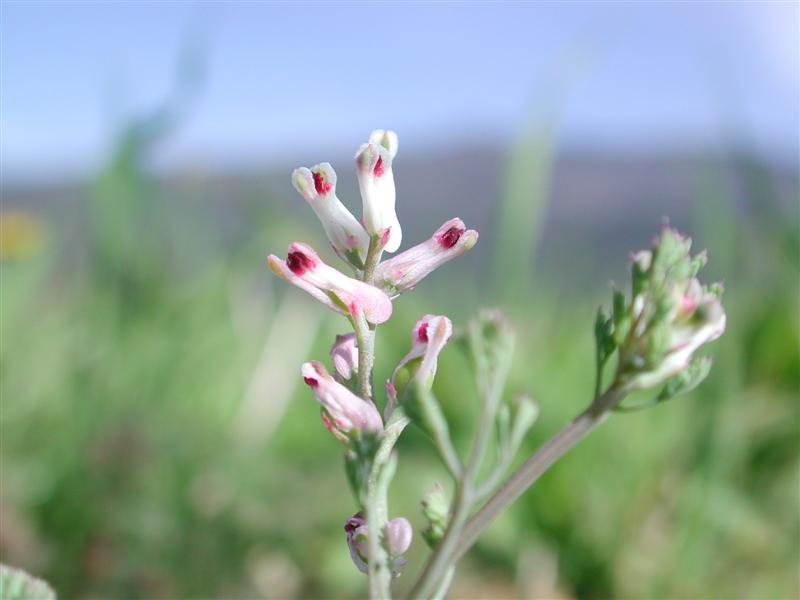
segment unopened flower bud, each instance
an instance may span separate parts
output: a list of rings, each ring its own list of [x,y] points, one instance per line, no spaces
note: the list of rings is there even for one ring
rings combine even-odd
[[[338,375],[345,381],[350,379],[353,375],[357,374],[358,366],[358,352],[355,333],[347,333],[349,334],[337,335],[334,343],[331,349],[330,353],[334,367]]]
[[[320,163],[309,169],[304,167],[296,169],[292,175],[292,182],[295,188],[316,213],[334,250],[340,257],[357,268],[362,268],[369,243],[369,236],[360,223],[336,196],[336,174],[329,163]]]
[[[394,577],[399,575],[398,569],[407,563],[402,556],[412,544],[413,530],[409,521],[402,516],[388,521],[386,529],[386,545],[389,553]],[[369,560],[367,546],[368,526],[362,513],[358,512],[347,520],[344,527],[347,542],[353,562],[361,572],[367,573]]]
[[[422,531],[422,535],[431,548],[435,547],[446,531],[449,523],[449,507],[445,491],[439,483],[435,483],[428,492],[422,502],[422,511],[428,522],[427,528]]]
[[[272,254],[268,258],[269,267],[276,275],[302,289],[333,310],[349,317],[361,311],[369,323],[380,324],[390,317],[392,310],[391,301],[383,291],[373,286],[346,276],[323,262],[312,248],[302,243],[291,243],[285,261]]]
[[[397,151],[397,135],[392,131],[377,130],[372,133],[368,142],[361,146],[355,155],[359,186],[363,203],[363,222],[365,228],[370,235],[388,236],[384,249],[389,252],[394,252],[399,248],[402,236],[401,228],[395,212],[396,193],[392,169],[392,163]]]
[[[375,271],[375,284],[385,289],[392,296],[412,289],[431,272],[450,260],[462,254],[474,246],[478,239],[477,231],[467,229],[461,219],[456,218],[448,221],[435,231],[431,238],[381,263]]]
[[[346,387],[334,379],[320,362],[316,361],[303,363],[301,371],[304,381],[312,390],[316,400],[322,407],[322,415],[325,426],[341,441],[348,443],[351,437],[359,435],[364,432],[376,434],[383,430],[383,422],[376,408],[371,402],[361,399]]]
[[[400,558],[409,548],[411,544],[413,535],[413,529],[409,521],[402,517],[398,517],[389,521],[387,525],[387,543],[391,558]]]

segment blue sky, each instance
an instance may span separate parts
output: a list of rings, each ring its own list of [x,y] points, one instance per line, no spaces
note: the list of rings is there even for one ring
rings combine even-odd
[[[3,2],[0,30],[2,91],[2,166],[7,177],[85,174],[100,163],[116,125],[128,116],[155,106],[171,86],[178,54],[188,39],[203,39],[208,51],[208,79],[185,124],[161,157],[165,165],[198,162],[219,167],[294,157],[312,147],[319,153],[353,149],[375,127],[395,128],[407,150],[442,149],[451,144],[474,140],[508,141],[531,114],[555,117],[563,145],[618,151],[680,147],[721,148],[733,129],[749,136],[760,152],[789,161],[798,159],[798,6],[795,2],[542,3],[176,2]]]

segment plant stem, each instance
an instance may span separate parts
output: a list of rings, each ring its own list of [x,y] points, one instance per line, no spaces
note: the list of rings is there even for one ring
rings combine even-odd
[[[462,535],[462,529],[467,521],[468,515],[476,499],[475,488],[478,471],[488,443],[502,391],[502,378],[497,378],[485,389],[482,407],[482,413],[468,459],[458,483],[449,524],[444,536],[439,542],[409,596],[411,598],[441,597],[445,594],[454,571],[454,565],[451,558]]]
[[[388,521],[387,495],[388,486],[395,469],[395,461],[388,460],[383,464],[375,464],[372,469],[367,487],[366,505],[367,527],[369,595],[371,600],[388,600],[391,596],[390,588],[391,576],[391,569],[389,563],[389,557],[382,541]]]
[[[438,588],[432,596],[432,600],[443,600],[449,588],[453,578],[455,571],[455,566],[451,565],[447,570]]]
[[[375,328],[369,325],[362,315],[354,315],[352,319],[356,336],[356,343],[358,350],[358,373],[357,384],[358,393],[365,401],[372,402],[372,373],[374,365],[375,337]]]
[[[392,450],[401,433],[411,420],[398,408],[394,412],[385,427],[382,439],[373,459],[373,464],[367,483],[366,505],[367,527],[369,593],[372,600],[386,600],[390,599],[391,568],[388,554],[382,542],[382,538],[386,529],[388,518],[387,496],[388,488],[395,470],[395,462]]]
[[[442,589],[443,580],[449,571],[454,568],[449,558],[453,555],[461,538],[461,531],[467,521],[472,500],[472,493],[465,476],[458,483],[447,530],[430,557],[421,575],[408,595],[408,598],[414,600],[431,598],[438,594],[442,595],[446,592],[446,588]]]
[[[431,389],[418,380],[416,386],[416,392],[420,400],[425,421],[430,429],[430,434],[439,452],[441,458],[454,480],[459,481],[462,477],[462,468],[460,460],[453,446],[446,420]]]
[[[374,285],[374,273],[376,268],[380,261],[384,246],[380,240],[380,236],[372,235],[370,241],[367,254],[364,265],[363,277],[363,281],[371,285]]]
[[[358,391],[360,396],[367,401],[372,401],[372,374],[375,356],[375,327],[370,325],[362,315],[353,315],[352,319],[358,347]],[[372,285],[374,281],[374,272],[380,261],[383,247],[378,236],[372,236],[368,248],[362,279],[365,283]]]
[[[390,586],[392,575],[389,555],[383,542],[388,521],[388,488],[396,467],[396,459],[392,454],[392,449],[401,432],[408,423],[408,418],[398,409],[386,423],[378,449],[375,454],[367,483],[365,503],[367,526],[369,596],[371,600],[389,600],[391,596]],[[358,392],[365,401],[372,402],[372,374],[375,357],[375,327],[368,324],[363,314],[353,315],[353,323],[357,341],[359,362],[358,379]],[[380,261],[382,247],[378,236],[372,236],[366,257],[362,280],[368,284],[373,285],[375,269]]]
[[[483,531],[526,490],[562,456],[607,418],[613,408],[625,396],[625,390],[612,385],[605,393],[597,397],[591,405],[536,451],[524,464],[519,467],[486,503],[466,524],[452,556],[452,560],[458,560],[475,542]]]

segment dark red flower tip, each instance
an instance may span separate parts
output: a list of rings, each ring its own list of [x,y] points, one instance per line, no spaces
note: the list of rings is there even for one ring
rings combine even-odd
[[[331,190],[332,186],[329,182],[325,181],[321,172],[314,172],[313,177],[315,189],[318,194],[323,195],[327,194]]]
[[[345,524],[344,529],[347,533],[351,534],[359,527],[364,524],[364,520],[363,513],[359,511],[347,520]]]
[[[465,230],[461,228],[457,227],[452,227],[442,234],[439,238],[439,242],[442,247],[446,249],[452,248],[459,240],[461,236]]]
[[[427,332],[428,326],[428,322],[424,322],[419,328],[417,332],[417,337],[420,342],[428,342],[428,336]]]
[[[311,377],[304,377],[304,380],[306,384],[313,388],[317,388],[319,384],[318,380]]]
[[[384,169],[383,164],[382,157],[379,156],[377,161],[373,169],[373,172],[376,177],[381,177],[384,173]]]
[[[316,265],[314,259],[299,251],[289,252],[286,260],[286,264],[293,273],[298,276],[302,276],[307,271],[314,268]]]

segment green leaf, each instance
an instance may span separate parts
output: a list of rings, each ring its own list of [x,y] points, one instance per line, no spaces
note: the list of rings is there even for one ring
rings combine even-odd
[[[56,596],[53,590],[45,581],[36,578],[19,569],[0,564],[0,600],[55,600]]]
[[[606,362],[617,346],[614,336],[614,329],[612,320],[604,314],[603,309],[599,307],[595,323],[596,356],[598,367],[602,367]]]
[[[625,295],[619,290],[614,290],[612,295],[613,301],[613,319],[615,325],[619,325],[626,316],[626,308],[627,310]]]

